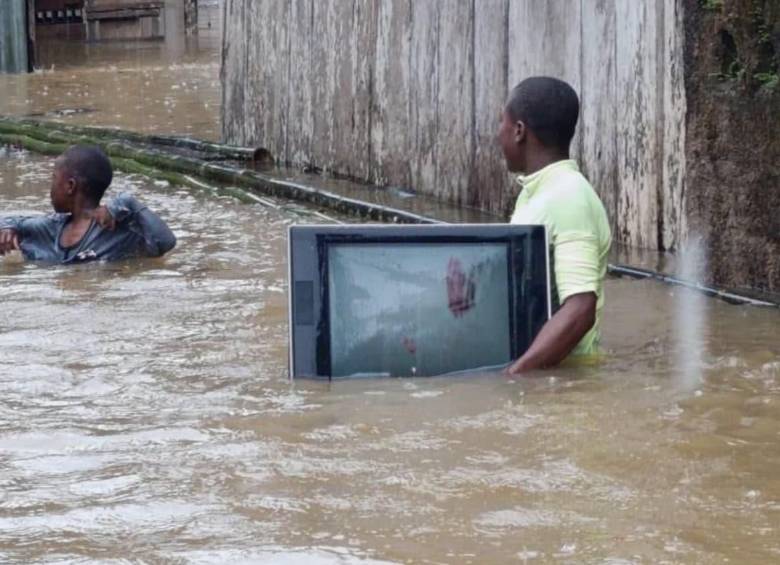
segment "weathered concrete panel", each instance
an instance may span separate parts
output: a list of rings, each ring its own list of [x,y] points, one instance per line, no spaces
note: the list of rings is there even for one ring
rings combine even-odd
[[[617,133],[617,110],[619,105],[616,77],[616,62],[614,57],[605,57],[605,53],[616,53],[616,8],[613,0],[595,0],[583,3],[582,24],[582,48],[581,59],[583,72],[580,85],[581,112],[579,128],[582,136],[581,157],[583,171],[597,190],[608,212],[613,232],[619,232],[619,217],[617,213],[619,190],[617,160],[619,139]]]
[[[221,76],[222,92],[221,117],[223,136],[228,139],[241,141],[245,143],[249,137],[244,130],[244,124],[247,120],[243,114],[245,91],[254,87],[254,81],[248,81],[246,62],[248,55],[248,47],[244,41],[245,36],[243,10],[244,0],[225,0],[223,7],[223,35]]]
[[[663,24],[664,28],[663,39],[664,45],[662,58],[658,62],[661,72],[661,80],[664,86],[662,108],[663,144],[659,151],[662,167],[661,191],[662,203],[660,218],[662,223],[661,236],[661,250],[679,250],[687,237],[688,233],[687,211],[685,206],[686,162],[685,144],[687,107],[684,74],[684,23],[682,3],[675,0],[664,0]]]
[[[27,9],[26,0],[3,0],[0,10],[0,73],[15,73],[26,72],[28,67],[28,54],[26,20],[26,13]]]
[[[376,4],[376,28],[375,59],[372,70],[372,80],[370,96],[370,146],[369,150],[370,170],[369,179],[380,184],[393,183],[407,187],[413,185],[411,164],[413,136],[411,130],[409,95],[411,79],[411,26],[412,8],[410,3],[391,0],[379,0]]]
[[[505,102],[508,90],[509,38],[509,10],[510,0],[482,0],[474,4],[477,8],[474,14],[474,71],[474,92],[473,129],[474,157],[469,180],[469,205],[494,210],[508,210],[513,202],[515,193],[512,183],[505,171],[504,158],[496,140],[500,119],[500,110]]]
[[[328,111],[315,107],[314,93],[312,89],[314,83],[319,80],[320,75],[313,62],[314,26],[314,3],[320,3],[316,0],[293,0],[289,2],[288,31],[288,47],[286,53],[277,60],[281,63],[286,58],[289,66],[287,130],[286,141],[286,158],[287,162],[302,163],[316,162],[315,147],[313,143],[315,112]],[[264,31],[253,30],[253,36]],[[320,161],[318,165],[326,165]],[[323,41],[323,37],[316,40]]]
[[[285,159],[287,133],[286,128],[288,118],[289,64],[283,56],[284,50],[277,47],[288,43],[287,29],[288,3],[262,0],[251,5],[248,17],[248,30],[263,29],[263,33],[254,38],[253,46],[256,50],[256,56],[247,57],[247,68],[250,75],[257,78],[246,87],[248,97],[245,103],[247,110],[246,116],[254,116],[258,119],[244,120],[247,130],[247,143],[268,148],[278,158]],[[265,25],[266,21],[275,25]]]
[[[315,106],[313,136],[316,141],[312,154],[314,159],[332,171],[355,177],[364,178],[369,177],[370,87],[370,76],[373,53],[375,20],[374,3],[361,0],[343,0],[339,2],[314,2],[313,29],[314,37],[323,37],[322,41],[312,42],[312,66],[319,71],[310,77]]]
[[[438,43],[436,57],[437,76],[438,80],[436,97],[433,101],[437,107],[435,183],[431,192],[435,196],[462,204],[468,203],[471,177],[474,161],[474,19],[474,2],[453,2],[440,9],[438,20]]]
[[[616,4],[616,92],[620,102],[617,108],[617,134],[618,138],[617,165],[620,190],[617,201],[618,239],[630,246],[649,248],[656,248],[658,241],[658,209],[660,173],[659,136],[663,126],[659,108],[658,70],[658,35],[656,10],[660,4],[653,2],[618,2]]]
[[[437,144],[440,115],[438,106],[439,96],[439,74],[448,71],[438,64],[440,27],[439,20],[442,7],[442,2],[411,2],[411,18],[409,24],[410,41],[409,80],[409,90],[405,104],[408,115],[409,131],[405,134],[411,136],[410,152],[407,158],[410,166],[412,187],[429,194],[436,194],[439,180],[437,176]],[[388,119],[394,119],[395,114],[391,114]],[[391,178],[391,184],[398,184]],[[374,102],[382,104],[381,99]]]

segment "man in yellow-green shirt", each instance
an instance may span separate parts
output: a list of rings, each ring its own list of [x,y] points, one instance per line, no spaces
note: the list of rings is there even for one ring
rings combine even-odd
[[[508,373],[517,374],[557,365],[569,356],[594,354],[598,351],[601,315],[604,302],[604,282],[611,239],[609,223],[602,203],[591,185],[580,172],[577,163],[568,156],[579,113],[579,101],[576,93],[566,82],[548,77],[533,77],[525,80],[513,89],[503,112],[498,137],[510,172],[519,173],[518,180],[522,187],[511,221],[520,224],[542,224],[547,227],[553,252],[553,274],[559,308],[545,325],[526,353],[508,368]]]

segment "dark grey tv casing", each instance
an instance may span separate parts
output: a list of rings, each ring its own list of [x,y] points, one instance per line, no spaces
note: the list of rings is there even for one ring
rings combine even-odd
[[[539,225],[482,224],[385,225],[293,225],[288,230],[289,326],[289,378],[330,379],[330,337],[327,300],[328,292],[328,248],[329,244],[408,243],[460,244],[467,243],[508,243],[510,301],[510,334],[512,359],[506,359],[507,363],[521,356],[528,348],[538,332],[552,314],[549,244],[546,227]],[[463,366],[463,371],[476,368]],[[523,253],[530,246],[531,254]]]

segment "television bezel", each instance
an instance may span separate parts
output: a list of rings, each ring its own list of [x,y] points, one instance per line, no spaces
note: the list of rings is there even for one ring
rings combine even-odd
[[[288,365],[289,378],[328,380],[350,378],[346,377],[333,377],[320,371],[320,339],[330,340],[329,323],[322,329],[323,310],[328,308],[328,301],[321,301],[319,312],[314,307],[316,300],[312,305],[314,322],[306,325],[314,328],[314,374],[302,373],[296,370],[295,352],[296,348],[296,309],[294,305],[296,282],[313,282],[312,292],[321,296],[328,292],[327,279],[327,245],[343,243],[371,244],[382,243],[492,243],[511,244],[513,239],[525,237],[541,230],[544,236],[544,260],[547,320],[551,319],[553,306],[552,295],[549,233],[544,225],[496,224],[415,224],[393,225],[369,224],[295,224],[288,227]],[[315,242],[316,267],[312,270],[317,274],[311,280],[298,281],[294,280],[294,232],[309,233]],[[524,352],[517,343],[510,327],[510,351],[513,358],[517,358]],[[509,272],[514,273],[514,261],[509,257]],[[510,291],[510,301],[515,296]]]

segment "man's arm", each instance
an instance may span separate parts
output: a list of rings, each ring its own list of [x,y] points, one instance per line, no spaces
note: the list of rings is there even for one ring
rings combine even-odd
[[[597,295],[592,292],[571,295],[556,313],[544,326],[526,353],[507,369],[507,373],[512,374],[518,374],[538,369],[543,369],[557,365],[565,359],[593,326],[596,318]]]
[[[147,255],[153,257],[161,256],[175,247],[176,243],[176,237],[163,220],[153,212],[139,202],[129,194],[123,193],[112,199],[105,208],[110,213],[110,219],[102,219],[96,216],[96,220],[104,227],[113,229],[114,223],[118,224],[127,223],[129,229],[141,236],[144,241],[144,250]]]

